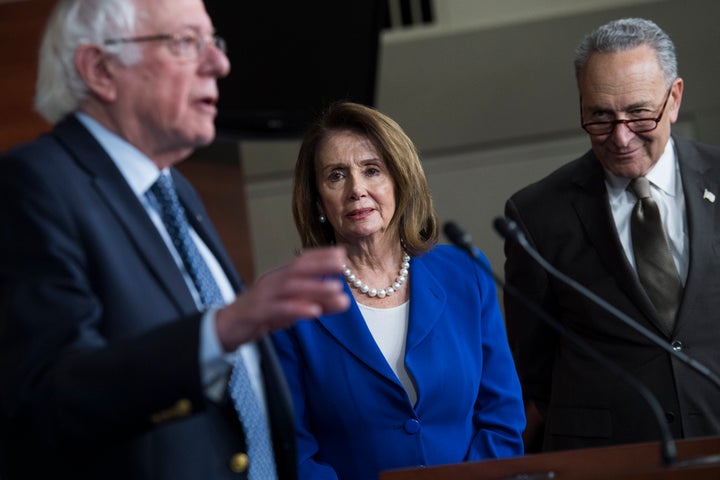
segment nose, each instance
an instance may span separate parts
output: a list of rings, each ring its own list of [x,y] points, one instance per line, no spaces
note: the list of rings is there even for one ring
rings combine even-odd
[[[347,183],[349,190],[349,197],[354,200],[361,198],[365,195],[366,190],[365,185],[361,177],[350,174]]]
[[[611,135],[614,142],[618,145],[625,146],[634,138],[636,134],[624,123],[617,123]]]
[[[223,78],[229,74],[231,67],[230,62],[226,54],[214,44],[210,43],[206,48],[204,55],[204,65],[206,65],[209,72],[216,78]]]

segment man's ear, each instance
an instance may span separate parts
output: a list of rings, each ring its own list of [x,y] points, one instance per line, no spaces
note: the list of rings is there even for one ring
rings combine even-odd
[[[116,96],[116,90],[115,81],[113,73],[113,64],[117,61],[100,47],[96,45],[89,44],[79,46],[76,50],[74,58],[75,67],[79,74],[85,82],[91,92],[103,102],[109,102],[114,100]]]
[[[681,105],[684,83],[682,78],[679,77],[675,79],[673,84],[671,88],[672,104],[668,106],[669,113],[668,113],[671,123],[675,123],[678,119],[680,106]]]

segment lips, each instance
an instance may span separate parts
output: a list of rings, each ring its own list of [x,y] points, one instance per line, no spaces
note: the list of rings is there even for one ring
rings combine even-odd
[[[365,218],[371,214],[374,210],[373,208],[364,208],[362,209],[356,209],[350,212],[346,215],[347,218],[354,219],[361,219]]]
[[[217,97],[211,96],[201,97],[196,100],[195,103],[200,109],[215,116],[217,110],[216,107],[217,101]]]
[[[191,97],[197,102],[212,106],[214,106],[217,104],[219,95],[217,90],[214,86],[210,85],[206,85],[201,88],[195,88],[191,93]]]
[[[614,156],[621,158],[626,158],[634,156],[637,152],[642,150],[642,145],[637,146],[628,146],[624,148],[619,149],[613,148],[608,149],[608,152]]]
[[[618,159],[631,159],[635,157],[637,150],[632,150],[633,151],[612,152],[613,156]]]

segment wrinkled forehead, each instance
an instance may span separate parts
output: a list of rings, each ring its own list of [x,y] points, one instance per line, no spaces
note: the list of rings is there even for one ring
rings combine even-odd
[[[602,92],[606,94],[614,95],[647,89],[651,91],[664,90],[665,81],[658,61],[653,51],[641,48],[618,52],[594,53],[580,72],[578,79],[578,85],[581,94],[584,98],[595,92]]]

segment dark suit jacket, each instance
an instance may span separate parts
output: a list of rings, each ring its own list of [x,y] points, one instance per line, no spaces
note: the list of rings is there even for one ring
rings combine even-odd
[[[602,168],[591,151],[540,181],[511,196],[506,205],[506,215],[516,220],[539,253],[559,269],[679,349],[718,372],[720,364],[720,232],[720,149],[674,138],[686,201],[690,263],[683,299],[673,332],[666,331],[623,251],[610,211]],[[526,400],[534,400],[546,417],[544,444],[546,449],[578,448],[659,439],[659,427],[646,401],[634,390],[555,333],[544,322],[525,310],[511,295],[504,296],[510,341],[517,364]],[[681,362],[567,286],[550,277],[516,245],[506,247],[506,279],[568,328],[644,383],[659,400],[673,435],[677,438],[720,434],[720,390]],[[705,189],[719,196],[715,203],[704,198]]]
[[[70,478],[175,479],[208,479],[243,478],[229,470],[229,458],[245,449],[244,436],[231,402],[209,402],[202,390],[198,361],[200,315],[170,253],[148,215],[108,155],[76,119],[70,116],[50,133],[29,144],[6,153],[0,160],[0,383],[0,428],[8,479],[39,477],[43,471]],[[296,478],[293,423],[288,392],[268,338],[258,343],[281,478]],[[173,178],[191,223],[215,255],[236,289],[243,287],[194,189],[174,170]]]

